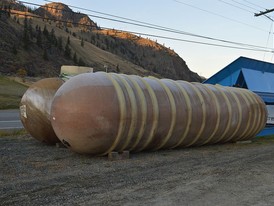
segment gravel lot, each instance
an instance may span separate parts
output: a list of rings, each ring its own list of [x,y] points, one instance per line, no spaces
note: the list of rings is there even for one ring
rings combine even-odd
[[[5,137],[0,137],[0,205],[136,205],[249,205],[274,205],[274,139],[264,139],[256,140],[251,143],[241,144],[230,144],[198,147],[194,148],[130,154],[130,159],[124,160],[110,161],[105,157],[93,157],[76,154],[65,148],[59,148],[55,146],[48,146],[38,142],[28,135]]]

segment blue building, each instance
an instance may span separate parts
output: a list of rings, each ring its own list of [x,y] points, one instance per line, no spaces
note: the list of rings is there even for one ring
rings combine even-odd
[[[264,130],[262,130],[257,136],[274,135],[274,64],[266,62],[244,57],[240,57],[234,61],[208,79],[203,82],[209,84],[219,84],[225,86],[234,86],[248,89],[259,95],[263,99],[266,104],[268,112],[268,117],[267,124]]]

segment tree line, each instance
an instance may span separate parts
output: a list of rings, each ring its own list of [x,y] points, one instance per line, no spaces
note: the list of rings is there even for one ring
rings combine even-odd
[[[63,54],[65,58],[72,60],[77,65],[81,66],[85,66],[86,65],[82,58],[78,58],[78,57],[75,51],[73,55],[72,56],[72,51],[70,43],[70,37],[68,36],[64,46],[64,41],[62,37],[60,36],[56,36],[54,28],[53,27],[50,31],[47,27],[47,25],[44,26],[42,30],[39,25],[36,25],[34,29],[33,26],[32,19],[25,18],[24,20],[22,41],[23,45],[23,48],[28,51],[34,44],[43,50],[43,59],[47,61],[50,60],[50,53],[51,55],[53,49],[57,50],[58,54]],[[83,45],[82,41],[80,45]]]

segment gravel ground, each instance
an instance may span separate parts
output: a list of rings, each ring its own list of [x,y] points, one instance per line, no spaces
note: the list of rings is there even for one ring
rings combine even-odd
[[[48,146],[38,142],[27,135],[14,137],[0,137],[0,205],[136,205],[249,205],[274,205],[274,139],[261,139],[245,144],[230,144],[198,147],[194,148],[130,154],[130,159],[113,161],[108,160],[107,157],[93,157],[76,154],[65,148],[59,148],[55,146]]]

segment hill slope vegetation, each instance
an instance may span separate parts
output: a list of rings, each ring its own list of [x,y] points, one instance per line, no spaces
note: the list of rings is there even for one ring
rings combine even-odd
[[[67,5],[60,3],[49,3],[35,10],[29,9],[24,6],[13,1],[3,0],[0,4],[0,26],[2,29],[0,35],[0,54],[2,58],[0,60],[0,72],[5,74],[9,73],[14,74],[25,69],[27,76],[58,76],[61,65],[76,65],[93,67],[95,71],[102,71],[115,72],[145,76],[150,75],[162,78],[180,79],[190,81],[201,81],[201,77],[189,69],[183,59],[172,50],[154,41],[125,32],[118,31],[113,29],[109,30],[103,30],[85,14],[77,13],[73,12]]]

